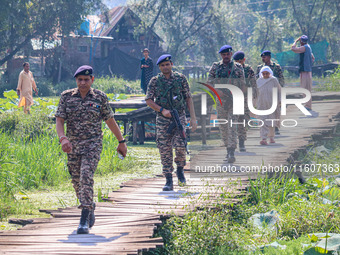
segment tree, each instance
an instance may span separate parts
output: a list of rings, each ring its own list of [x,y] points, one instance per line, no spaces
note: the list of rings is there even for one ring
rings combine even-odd
[[[5,2],[0,11],[0,51],[4,53],[0,57],[0,66],[9,60],[26,45],[29,44],[32,38],[40,38],[44,41],[51,37],[54,33],[59,32],[66,35],[73,31],[81,24],[83,17],[92,11],[103,7],[100,0],[76,0],[72,1],[62,0],[36,0],[32,1],[28,0],[3,0]]]
[[[148,33],[155,27],[157,31],[166,42],[166,51],[171,53],[175,59],[180,59],[185,60],[185,54],[188,50],[197,45],[199,32],[207,27],[213,15],[211,11],[212,2],[210,0],[192,1],[188,0],[184,1],[176,0],[172,1],[160,0],[144,0],[140,1],[136,1],[129,7],[143,19],[143,23],[136,29],[136,35],[144,33]]]
[[[340,60],[339,42],[340,24],[339,18],[340,10],[339,0],[323,0],[319,1],[313,0],[266,1],[250,0],[222,0],[210,2],[206,0],[197,1],[191,0],[182,1],[150,0],[133,1],[131,7],[144,22],[137,30],[142,33],[152,28],[164,39],[166,50],[176,57],[176,63],[180,62],[184,64],[188,57],[197,64],[204,65],[208,64],[219,59],[218,48],[225,44],[231,44],[235,50],[242,50],[246,52],[247,58],[254,65],[260,62],[259,56],[262,50],[269,49],[274,53],[289,50],[294,39],[303,34],[307,34],[312,42],[327,40],[330,45],[329,60]]]

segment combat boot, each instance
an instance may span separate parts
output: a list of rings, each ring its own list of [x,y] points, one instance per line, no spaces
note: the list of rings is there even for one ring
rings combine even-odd
[[[239,148],[240,152],[246,152],[245,144],[243,143],[246,142],[242,139],[239,139]]]
[[[80,223],[77,230],[77,234],[88,234],[89,232],[89,213],[90,213],[89,209],[82,208]]]
[[[236,160],[234,155],[235,149],[233,148],[227,148],[227,162],[230,163],[234,163]]]
[[[93,207],[91,211],[90,210],[89,221],[89,228],[92,228],[95,222],[95,215],[94,213],[96,205],[97,204],[93,203]]]
[[[176,174],[178,178],[178,185],[181,186],[181,187],[186,185],[186,180],[184,175],[184,171],[183,167],[177,167],[177,171]]]
[[[165,175],[166,179],[166,183],[164,187],[163,186],[163,191],[172,191],[173,189],[173,178],[172,173],[166,173]]]
[[[278,127],[275,127],[275,135],[280,135],[280,132]]]

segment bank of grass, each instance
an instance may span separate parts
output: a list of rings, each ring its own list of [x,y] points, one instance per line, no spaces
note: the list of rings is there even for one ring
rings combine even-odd
[[[334,73],[333,73],[328,76],[323,78],[324,80],[324,82],[319,86],[318,86],[316,90],[321,91],[340,91],[340,67],[336,68],[338,69],[335,69]]]
[[[98,89],[106,93],[110,93],[119,94],[124,93],[128,94],[135,93],[142,93],[140,86],[140,80],[132,81],[126,80],[120,77],[113,76],[113,77],[108,76],[105,76],[101,77],[96,77],[92,86],[93,88]],[[70,89],[76,87],[76,83],[74,79],[70,79],[59,83],[53,86],[56,95],[60,95],[64,90]]]
[[[11,217],[20,218],[43,217],[37,210],[77,205],[66,164],[66,154],[61,150],[55,130],[55,123],[43,112],[36,110],[29,116],[17,111],[0,114],[0,124],[2,128],[0,132],[0,219],[0,229],[9,229],[9,225],[4,223]],[[153,143],[142,147],[129,146],[128,156],[123,160],[118,159],[116,150],[118,143],[111,131],[103,124],[104,135],[101,159],[95,174],[95,190],[96,202],[107,195],[112,189],[117,189],[122,182],[130,179],[151,176],[161,173],[158,150]]]
[[[262,176],[250,182],[247,195],[237,204],[230,204],[229,200],[232,195],[225,191],[217,202],[210,201],[208,194],[201,194],[200,199],[207,197],[208,206],[196,211],[190,211],[183,217],[172,215],[158,231],[157,236],[162,236],[165,242],[164,248],[146,254],[244,254],[318,254],[314,248],[316,244],[308,235],[312,233],[340,233],[340,174],[338,167],[335,173],[314,173],[314,175],[306,175],[307,183],[302,185],[294,176],[282,176],[276,179],[269,179]],[[330,142],[317,143],[314,147],[322,145],[331,151],[326,154],[320,154],[311,149],[309,153],[301,159],[304,164],[340,164],[340,138],[336,137]],[[274,210],[279,214],[279,220],[273,229],[267,228],[260,229],[251,224],[249,219],[253,214],[264,213]],[[286,246],[284,249],[271,247],[262,247],[274,243]],[[194,204],[200,202],[195,199]],[[228,184],[229,189],[233,184]]]

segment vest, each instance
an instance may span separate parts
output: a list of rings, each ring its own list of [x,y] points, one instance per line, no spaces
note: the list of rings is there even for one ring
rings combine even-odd
[[[312,72],[312,52],[311,48],[309,44],[304,45],[305,49],[305,53],[300,53],[299,71],[300,72]]]
[[[181,92],[182,86],[182,80],[180,74],[177,72],[173,72],[174,76],[175,76],[174,80],[169,87],[165,77],[160,74],[158,74],[157,79],[157,91],[156,104],[157,104],[166,109],[170,110],[175,109],[180,113],[184,111],[185,111],[184,97],[183,96]]]
[[[235,76],[234,70],[235,70],[234,62],[232,60],[232,65],[231,69],[226,70],[228,69],[223,68],[223,64],[219,64],[216,70],[216,77],[218,82],[221,82],[225,84],[230,84],[230,80]],[[224,92],[227,93],[227,97],[228,97],[230,102],[232,102],[232,95],[229,89]],[[216,81],[215,83],[217,83]]]

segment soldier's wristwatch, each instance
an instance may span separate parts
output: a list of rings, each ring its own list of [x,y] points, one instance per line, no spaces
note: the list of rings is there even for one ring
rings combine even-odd
[[[164,109],[162,106],[160,109],[160,113],[162,114],[162,112]]]
[[[120,141],[119,140],[119,144],[124,143],[127,141],[124,139]]]

